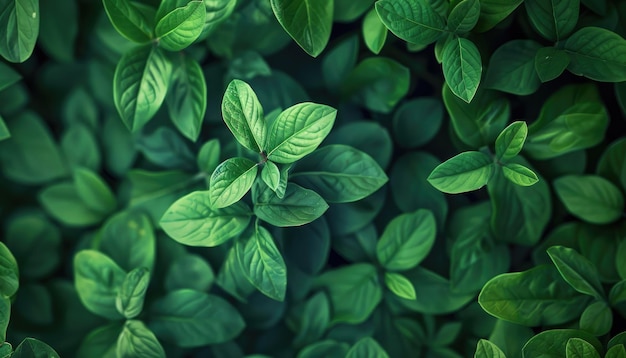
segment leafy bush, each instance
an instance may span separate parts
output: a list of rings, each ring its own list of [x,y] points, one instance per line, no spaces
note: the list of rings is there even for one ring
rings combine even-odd
[[[131,0],[76,1],[0,0],[0,233],[0,356],[155,357],[626,357],[626,225],[624,213],[626,143],[622,119],[626,111],[626,2],[615,0]]]

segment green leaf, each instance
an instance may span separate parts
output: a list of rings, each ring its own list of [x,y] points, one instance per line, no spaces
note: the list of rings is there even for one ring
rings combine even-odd
[[[356,324],[365,321],[372,313],[382,298],[382,287],[378,280],[376,269],[372,264],[364,263],[358,263],[331,270],[324,273],[316,278],[315,287],[325,287],[329,297],[332,309],[332,318],[331,323],[341,323]]]
[[[357,341],[348,352],[345,357],[348,358],[389,358],[389,356],[383,348],[379,344],[377,341],[370,337],[364,337]]]
[[[201,35],[206,15],[206,8],[203,1],[192,0],[183,6],[179,0],[164,0],[157,11],[155,33],[160,47],[170,51],[180,51],[186,48],[194,42]]]
[[[154,229],[150,218],[143,212],[139,210],[128,210],[117,213],[106,221],[101,230],[101,236],[98,249],[112,259],[122,268],[127,271],[140,267],[144,267],[151,271],[153,270],[156,257],[156,241]]]
[[[534,93],[539,87],[541,82],[535,70],[535,55],[542,45],[532,40],[514,40],[506,43],[498,48],[491,56],[484,83],[487,88],[494,89],[518,95],[528,95]]]
[[[523,186],[532,186],[540,180],[535,173],[530,169],[520,164],[514,163],[508,163],[501,167],[505,178],[518,185]]]
[[[301,160],[295,168],[290,177],[293,181],[318,193],[327,201],[333,203],[341,203],[357,201],[368,196],[377,190],[388,181],[386,174],[370,156],[350,146],[336,144],[326,146],[315,151]]]
[[[580,295],[565,282],[561,278],[557,270],[549,265],[541,265],[527,271],[501,274],[488,281],[479,294],[478,301],[482,308],[488,313],[498,318],[526,326],[553,325],[565,323],[579,316],[582,312],[584,305],[588,300],[587,296]]]
[[[334,2],[333,20],[336,22],[352,22],[356,20],[360,17],[370,8],[373,2],[372,0],[366,0],[346,1],[338,0]]]
[[[595,297],[597,299],[601,299],[605,296],[597,270],[590,261],[573,249],[561,246],[552,246],[547,251],[548,254],[564,280],[570,284],[576,291]]]
[[[302,346],[319,340],[323,335],[329,325],[330,319],[330,308],[329,301],[326,294],[323,292],[318,292],[305,302],[300,317],[296,336],[293,341],[295,346]]]
[[[1,91],[11,86],[21,80],[22,76],[10,66],[3,62],[0,62],[0,91]]]
[[[255,152],[260,153],[264,151],[267,138],[267,130],[262,107],[256,95],[253,90],[246,82],[236,79],[231,81],[227,88],[222,101],[222,113],[224,121],[239,143],[245,147]]]
[[[236,248],[232,247],[228,251],[225,259],[217,275],[216,284],[238,300],[245,303],[248,296],[255,291],[255,287],[249,282],[239,261],[237,255]]]
[[[161,167],[169,169],[181,169],[190,170],[194,168],[194,156],[184,139],[174,130],[168,127],[161,126],[149,134],[140,136],[136,142],[136,146],[147,160]]]
[[[317,219],[328,209],[328,205],[320,195],[311,190],[306,189],[292,183],[288,183],[283,198],[279,198],[271,189],[263,185],[254,185],[252,189],[252,194],[254,205],[254,212],[256,216],[272,225],[280,227],[298,226],[309,223]]]
[[[541,332],[530,339],[523,348],[523,357],[539,357],[543,355],[550,357],[569,357],[567,354],[567,344],[572,339],[578,338],[592,344],[592,347],[596,350],[602,350],[602,346],[596,337],[584,331],[571,329],[554,329]]]
[[[375,8],[381,20],[388,29],[396,36],[412,44],[420,46],[426,46],[434,42],[445,33],[446,22],[445,18],[438,13],[425,1],[394,0],[380,0],[375,3]]]
[[[188,57],[184,57],[179,67],[173,71],[169,89],[166,98],[167,107],[170,118],[178,130],[186,137],[193,141],[197,140],[202,127],[207,105],[207,88],[205,78],[202,69],[195,59]]]
[[[562,50],[552,47],[544,47],[537,50],[535,57],[535,69],[542,83],[550,81],[557,78],[563,73],[570,63],[570,59],[568,54]]]
[[[19,274],[17,261],[7,246],[2,242],[0,242],[0,297],[11,297],[17,292],[19,285]]]
[[[71,0],[63,0],[52,3],[48,1],[42,1],[40,4],[41,22],[38,43],[46,53],[59,62],[69,62],[74,60],[75,44],[78,33],[78,29],[79,23],[78,4]]]
[[[103,0],[103,4],[106,12],[111,22],[117,31],[123,36],[132,41],[139,43],[146,43],[152,39],[152,27],[141,11],[129,0]]]
[[[606,358],[625,358],[626,356],[626,350],[622,344],[621,344],[614,346],[607,350],[605,357]]]
[[[2,343],[4,344],[0,344],[0,357],[3,358],[10,358],[13,353],[13,349],[10,343],[6,342]]]
[[[93,211],[101,213],[104,215],[108,214],[115,210],[117,203],[113,194],[109,187],[99,175],[90,170],[82,168],[76,168],[74,171],[73,176],[77,194],[86,206]]]
[[[375,54],[379,54],[382,49],[383,48],[387,38],[388,31],[378,15],[374,8],[373,8],[367,12],[367,13],[363,19],[362,30],[363,39],[368,49]]]
[[[6,339],[6,334],[7,328],[9,324],[11,312],[11,300],[10,297],[0,296],[0,339],[4,342]]]
[[[40,192],[38,198],[41,205],[49,215],[66,225],[78,227],[83,226],[89,226],[98,223],[107,216],[101,212],[93,210],[83,202],[75,185],[71,183],[62,182],[62,183],[52,185],[47,187]]]
[[[69,124],[61,139],[61,148],[69,167],[73,169],[80,168],[89,169],[96,172],[100,170],[101,162],[101,158],[100,149],[96,137],[86,125],[79,123]]]
[[[0,27],[4,29],[4,34],[0,38],[0,55],[10,62],[24,62],[30,57],[32,53],[39,34],[40,19],[39,0],[0,0],[0,9],[4,9],[0,12]]]
[[[150,280],[150,273],[148,269],[144,267],[139,267],[127,273],[123,282],[117,293],[116,302],[116,310],[127,319],[132,319],[138,316],[141,312],[143,310],[144,300]]]
[[[237,202],[250,190],[258,171],[258,164],[246,158],[231,158],[221,163],[215,170],[211,176],[211,185],[209,193],[212,206],[217,209],[227,207]]]
[[[124,327],[117,341],[117,358],[132,358],[136,357],[157,358],[165,358],[166,356],[165,352],[153,332],[146,327],[143,322],[135,320],[129,320],[124,325]]]
[[[619,82],[626,81],[626,40],[612,31],[597,27],[585,27],[580,29],[567,39],[564,45],[564,49],[570,57],[569,71],[576,75],[583,76],[593,80],[604,82]]]
[[[235,308],[225,300],[217,296],[187,289],[172,291],[158,300],[152,306],[149,327],[157,337],[183,348],[199,347],[205,345],[223,343],[234,338],[240,334],[245,326],[245,322]]]
[[[11,357],[18,358],[60,358],[59,354],[51,347],[47,344],[37,339],[33,338],[25,338],[17,347]]]
[[[393,118],[393,134],[396,143],[402,147],[411,148],[418,147],[426,144],[432,140],[440,129],[444,116],[444,109],[441,100],[433,97],[419,97],[403,103],[395,112]],[[416,117],[415,113],[423,113]]]
[[[506,358],[505,354],[504,354],[500,348],[493,343],[489,341],[484,339],[480,339],[477,345],[476,352],[475,350],[474,358]]]
[[[436,224],[433,214],[428,210],[421,209],[412,213],[402,214],[396,217],[387,225],[376,246],[376,255],[382,266],[388,270],[395,271],[403,271],[417,266],[429,253],[434,243],[436,235]]]
[[[516,156],[522,149],[527,136],[528,130],[526,123],[522,121],[516,121],[505,128],[496,139],[495,147],[497,160],[504,162]]]
[[[257,226],[253,235],[241,238],[237,241],[236,246],[237,255],[240,263],[249,281],[265,295],[277,301],[284,301],[287,282],[287,271],[285,263],[280,252],[276,246],[270,232],[263,227]]]
[[[85,358],[98,356],[104,358],[117,358],[117,341],[123,329],[122,321],[117,321],[117,322],[102,326],[92,330],[85,336],[80,345],[76,354],[77,358]]]
[[[17,317],[23,317],[26,322],[38,325],[48,325],[53,324],[55,315],[53,309],[53,299],[50,291],[47,287],[37,283],[26,283],[20,287],[14,302],[14,311]]]
[[[185,245],[214,247],[221,244],[240,234],[249,224],[251,213],[247,205],[241,202],[223,209],[215,209],[211,206],[208,191],[197,191],[184,196],[171,205],[160,220],[160,225],[167,234],[175,240]]]
[[[74,258],[74,277],[76,290],[81,301],[88,310],[100,316],[113,320],[122,318],[116,307],[116,299],[118,292],[124,281],[126,276],[126,272],[107,256],[95,250],[83,250],[78,252]]]
[[[478,32],[484,32],[491,29],[511,14],[524,0],[480,0],[481,7],[481,11],[478,23],[474,29]]]
[[[479,0],[464,0],[457,3],[455,7],[450,12],[447,21],[448,30],[456,34],[464,34],[470,32],[478,22],[481,12],[481,4]]]
[[[571,338],[567,341],[566,348],[566,358],[601,358],[598,352],[594,347],[594,346],[583,339],[577,338]]]
[[[122,120],[128,129],[132,131],[137,131],[145,125],[156,113],[161,106],[166,94],[171,77],[172,65],[161,50],[150,45],[135,48],[124,55],[117,64],[113,81],[113,95],[116,108]]]
[[[578,21],[579,9],[580,5],[579,0],[570,0],[560,1],[552,0],[548,1],[536,0],[526,0],[524,3],[531,23],[540,34],[547,39],[555,42],[563,39],[567,37],[575,27]]]
[[[333,1],[299,0],[271,0],[272,9],[278,21],[285,30],[307,54],[313,57],[317,57],[324,49],[329,41],[332,27],[333,15]]]
[[[334,123],[337,112],[334,108],[324,105],[309,102],[297,104],[284,110],[274,121],[270,129],[267,147],[267,158],[277,163],[291,163],[296,161],[314,151],[329,133]]]
[[[607,180],[599,176],[591,175],[569,175],[558,178],[554,182],[554,188],[557,194],[569,212],[585,221],[596,224],[605,224],[613,222],[622,217],[624,210],[624,198],[620,190],[613,184]]]
[[[8,129],[1,115],[0,116],[0,141],[7,139],[11,137],[11,134]]]
[[[213,173],[214,169],[220,164],[221,148],[219,140],[215,138],[204,143],[200,149],[197,156],[197,165],[201,172],[208,174]]]
[[[580,328],[597,336],[602,336],[606,334],[611,330],[613,322],[613,314],[611,308],[603,301],[596,301],[588,306],[582,314],[579,323]]]
[[[442,61],[443,71],[446,82],[452,92],[467,103],[471,102],[478,88],[480,82],[482,71],[482,64],[479,50],[473,42],[464,38],[458,37],[446,42],[443,50]]]
[[[481,152],[470,151],[461,153],[439,165],[432,172],[428,178],[428,182],[440,191],[451,194],[461,193],[476,190],[481,188],[489,182],[493,170],[494,164],[492,158]]]
[[[202,32],[197,41],[204,39],[215,31],[221,23],[228,19],[234,11],[237,4],[237,0],[205,0],[204,3],[206,10],[206,15]]]
[[[280,170],[276,164],[270,161],[266,161],[261,172],[261,177],[265,184],[271,189],[275,192],[278,188],[280,181]]]
[[[412,300],[416,298],[416,294],[415,289],[413,285],[406,277],[401,274],[392,272],[386,272],[384,277],[385,285],[395,294],[399,297]]]
[[[354,68],[357,62],[359,47],[359,39],[357,35],[352,35],[343,40],[326,52],[321,64],[322,68],[322,74],[324,79],[324,83],[327,89],[332,93],[337,93],[349,74]]]
[[[188,288],[198,291],[207,291],[212,285],[215,279],[215,276],[211,267],[205,259],[198,255],[192,254],[186,254],[181,256],[171,263],[164,279],[164,286],[167,291],[171,291]]]
[[[336,340],[327,339],[309,345],[300,350],[296,358],[313,358],[317,357],[340,358],[344,358],[349,350],[350,346],[346,343],[340,342],[334,341]]]

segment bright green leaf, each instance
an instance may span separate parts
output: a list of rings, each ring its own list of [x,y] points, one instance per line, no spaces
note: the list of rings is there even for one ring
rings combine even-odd
[[[604,82],[619,82],[626,81],[626,40],[612,31],[597,27],[585,27],[580,29],[567,39],[563,48],[570,57],[569,71],[576,75],[583,76],[593,80]]]
[[[622,193],[616,186],[607,180],[599,176],[591,175],[571,175],[558,178],[554,182],[554,187],[557,194],[566,207],[569,212],[585,221],[596,224],[605,224],[613,222],[622,217],[624,209],[624,198]]]
[[[583,339],[579,338],[571,338],[567,341],[566,348],[566,358],[601,358],[598,352],[594,347],[594,346]]]
[[[175,0],[164,0],[157,11],[155,34],[158,40],[159,46],[170,51],[180,51],[186,48],[194,42],[201,34],[206,15],[206,8],[203,1],[197,0],[190,1],[182,7],[180,2]]]
[[[528,130],[526,123],[522,121],[516,121],[505,128],[496,139],[495,147],[497,160],[504,162],[516,156],[521,151],[527,136]]]
[[[442,63],[444,76],[447,84],[452,92],[467,103],[471,102],[478,88],[480,82],[482,71],[482,64],[479,50],[472,41],[459,37],[446,42],[444,47],[442,57]]]
[[[74,274],[76,290],[81,301],[88,310],[100,316],[110,319],[120,319],[122,317],[116,308],[116,298],[119,290],[125,280],[126,274],[120,267],[107,256],[95,250],[82,250],[75,255],[74,260]]]
[[[150,273],[148,269],[143,267],[134,269],[127,273],[122,284],[117,293],[116,302],[115,302],[117,311],[127,319],[132,319],[139,315],[143,309],[144,300],[150,280]]]
[[[301,48],[311,56],[316,57],[323,51],[329,41],[332,27],[333,15],[333,1],[303,0],[271,0],[272,9],[278,21],[285,30],[296,42]]]
[[[529,186],[533,185],[539,181],[539,179],[535,173],[530,169],[520,164],[514,163],[508,163],[501,167],[505,178],[518,185],[523,186]]]
[[[171,119],[174,124],[183,135],[193,141],[196,141],[201,130],[206,110],[207,102],[207,88],[205,78],[201,68],[197,61],[189,57],[185,57],[179,67],[173,71],[170,86],[166,100],[168,112]]]
[[[276,164],[270,161],[266,161],[261,172],[261,177],[265,184],[271,189],[276,192],[280,182],[280,170]]]
[[[144,16],[140,9],[128,0],[103,0],[103,4],[110,21],[118,32],[123,36],[132,41],[139,43],[145,43],[151,40],[152,36],[152,28],[149,22]]]
[[[489,182],[494,166],[493,160],[488,156],[481,152],[470,151],[461,153],[439,165],[432,172],[428,178],[428,182],[440,191],[451,194],[461,193],[476,190],[481,188]]]
[[[113,193],[104,180],[96,173],[90,170],[81,168],[76,168],[73,174],[74,182],[77,194],[86,206],[92,210],[106,215],[115,210],[117,203]]]
[[[222,101],[222,113],[224,121],[239,143],[245,147],[258,153],[264,151],[267,138],[267,130],[262,107],[256,95],[250,85],[243,81],[235,79],[231,81],[227,88]]]
[[[0,0],[0,26],[3,30],[3,34],[0,38],[0,55],[10,62],[24,62],[30,57],[34,49],[39,33],[40,21],[39,0]]]
[[[445,18],[438,13],[425,1],[395,0],[380,0],[375,3],[376,10],[381,20],[390,31],[400,38],[408,42],[416,45],[425,46],[434,42],[445,33]]]
[[[601,300],[604,296],[604,293],[597,270],[589,260],[573,249],[561,246],[553,246],[548,249],[547,252],[553,262],[564,280],[570,284],[577,291],[594,297]]]
[[[6,339],[6,334],[10,319],[11,313],[11,299],[8,297],[0,296],[0,339],[4,342]]]
[[[217,209],[227,207],[237,202],[250,190],[258,171],[258,164],[246,158],[237,157],[226,160],[217,167],[211,176],[211,184],[209,194],[212,206]]]
[[[416,294],[415,289],[412,283],[405,277],[401,274],[392,272],[386,272],[384,277],[385,285],[395,294],[399,297],[412,300],[416,298]]]
[[[480,339],[477,345],[476,352],[475,350],[474,358],[506,358],[505,354],[504,354],[500,348],[493,343],[489,341],[484,339]]]
[[[252,194],[254,205],[254,212],[258,218],[271,224],[280,227],[299,226],[313,221],[320,217],[328,208],[328,204],[323,199],[320,195],[311,190],[306,189],[288,182],[283,198],[279,198],[271,189],[263,185],[254,185],[252,189]]]
[[[5,297],[11,297],[17,292],[19,285],[19,274],[17,262],[15,258],[7,246],[2,242],[0,242],[0,296]]]
[[[363,19],[362,30],[363,40],[370,51],[375,54],[379,54],[386,42],[388,31],[384,24],[381,22],[380,18],[374,9],[370,9]]]
[[[165,352],[154,334],[145,326],[143,322],[135,320],[128,320],[125,324],[123,329],[117,341],[117,348],[116,350],[118,358],[133,358],[137,357],[154,358],[165,358],[166,356]]]

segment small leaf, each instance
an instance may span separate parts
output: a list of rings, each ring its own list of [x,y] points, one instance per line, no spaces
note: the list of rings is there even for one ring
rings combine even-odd
[[[213,247],[221,244],[238,235],[247,227],[250,220],[251,210],[243,203],[237,203],[226,208],[214,209],[210,204],[209,191],[196,191],[182,197],[171,205],[160,220],[160,225],[167,234],[175,240],[185,245]]]
[[[287,271],[285,263],[281,254],[275,244],[272,236],[265,228],[258,226],[253,235],[237,240],[236,249],[239,261],[246,274],[249,281],[265,295],[277,301],[283,301],[285,297],[287,282]]]
[[[307,300],[304,304],[300,318],[297,334],[293,341],[295,346],[300,346],[317,341],[322,337],[329,325],[330,319],[330,309],[329,301],[326,294],[322,291],[320,291]]]
[[[522,149],[528,133],[528,129],[526,123],[522,121],[516,121],[511,124],[502,131],[496,140],[495,147],[497,160],[504,162],[516,156]]]
[[[428,182],[440,191],[451,194],[461,193],[476,190],[481,188],[488,183],[492,173],[494,164],[491,158],[484,153],[471,151],[461,153],[454,157],[449,159],[435,168],[428,178]]]
[[[160,49],[148,46],[138,47],[128,52],[121,58],[116,67],[113,83],[113,96],[117,110],[127,128],[132,131],[137,131],[145,125],[156,113],[161,106],[166,94],[170,79],[171,71],[171,63]]]
[[[86,308],[93,313],[112,320],[122,318],[116,307],[116,298],[119,290],[125,280],[126,274],[120,267],[107,256],[95,250],[83,250],[78,252],[74,258],[74,274],[76,290],[81,301]]]
[[[37,358],[41,357],[50,358],[60,358],[59,354],[51,347],[47,344],[37,339],[33,338],[25,338],[17,347],[13,353],[12,357],[17,358],[30,358],[32,357]]]
[[[500,348],[493,343],[489,341],[484,339],[480,339],[477,345],[476,352],[475,350],[474,358],[506,358],[505,354],[504,354]]]
[[[457,3],[455,7],[451,10],[447,20],[448,30],[456,34],[464,34],[470,32],[479,21],[481,5],[479,0],[464,0]]]
[[[370,51],[375,54],[379,54],[386,42],[388,31],[384,24],[381,21],[375,9],[370,9],[363,19],[362,30],[363,40]]]
[[[624,198],[620,190],[613,184],[607,180],[599,176],[589,175],[569,175],[558,178],[554,182],[554,188],[557,194],[569,212],[585,221],[596,224],[605,224],[613,222],[622,216],[624,209]]]
[[[328,208],[328,205],[321,196],[313,191],[301,187],[295,184],[288,183],[283,198],[279,198],[271,189],[263,185],[253,185],[252,194],[254,205],[254,212],[258,218],[272,225],[280,227],[299,226],[313,221],[320,217]]]
[[[90,170],[81,168],[75,168],[73,176],[77,194],[86,206],[92,210],[106,215],[114,211],[117,205],[116,200],[112,191],[100,176]]]
[[[337,112],[334,108],[324,105],[312,103],[300,103],[286,109],[274,121],[270,130],[269,135],[267,149],[267,158],[277,163],[285,164],[293,162],[314,151],[329,133],[334,123]]]
[[[116,301],[116,307],[119,313],[123,315],[127,319],[132,319],[139,315],[143,309],[144,300],[150,280],[150,274],[147,268],[136,268],[126,274],[126,276],[117,294]]]
[[[370,337],[365,337],[358,340],[352,347],[345,356],[345,358],[389,358],[389,356],[385,350],[381,347],[377,341]]]
[[[129,0],[103,0],[103,4],[108,17],[115,28],[121,35],[130,40],[139,43],[145,43],[151,40],[152,36],[152,30],[151,26],[140,10]]]
[[[539,181],[539,179],[535,173],[530,169],[520,164],[514,163],[506,163],[502,168],[504,177],[516,184],[522,186],[529,186],[533,185]]]
[[[606,334],[611,330],[613,323],[613,314],[611,308],[603,301],[596,301],[589,305],[582,313],[579,322],[580,328],[597,336],[602,336]]]
[[[594,297],[601,300],[604,296],[604,291],[601,284],[598,272],[592,263],[586,258],[573,249],[560,246],[552,246],[547,251],[548,254],[563,278],[567,282],[577,291]]]
[[[77,227],[84,226],[89,226],[98,223],[107,216],[101,212],[93,210],[83,202],[77,191],[76,187],[73,183],[61,182],[47,187],[39,193],[39,201],[41,205],[46,211],[50,215],[57,220],[68,226],[73,226]]]
[[[225,300],[217,296],[188,289],[172,291],[152,304],[149,327],[157,337],[183,348],[196,347],[227,342],[240,334],[245,326],[244,320],[235,308]]]
[[[180,66],[172,74],[172,78],[166,99],[167,107],[170,118],[178,130],[186,137],[193,141],[196,141],[200,133],[206,110],[207,100],[207,87],[203,71],[198,62],[190,57],[184,57]]]
[[[19,285],[19,274],[17,262],[15,258],[7,246],[2,242],[0,242],[0,297],[11,297],[17,292]]]
[[[246,158],[241,158],[230,158],[222,163],[216,168],[211,177],[211,184],[209,193],[212,205],[216,208],[223,208],[231,205],[237,202],[250,190],[258,171],[258,164]]]
[[[155,230],[151,221],[147,214],[140,210],[126,210],[117,213],[108,219],[104,224],[100,232],[99,245],[99,250],[110,257],[122,268],[127,271],[140,267],[144,267],[151,271],[153,270],[156,258],[156,243]]]
[[[381,20],[392,33],[403,40],[415,45],[426,46],[434,42],[444,34],[446,20],[438,13],[425,1],[395,0],[380,0],[375,3],[375,8]]]
[[[34,49],[39,33],[40,21],[39,0],[2,0],[0,3],[0,26],[3,30],[3,34],[0,38],[0,55],[10,62],[20,63],[26,61],[31,55]]]
[[[164,286],[167,291],[173,291],[187,288],[202,292],[209,290],[215,280],[215,276],[213,271],[207,260],[200,256],[195,254],[186,254],[179,257],[170,264],[164,279]]]
[[[569,65],[570,61],[569,55],[562,50],[552,47],[544,47],[537,50],[535,57],[535,68],[540,80],[544,83],[555,79],[561,75]]]
[[[527,0],[524,2],[527,13],[531,23],[538,32],[547,39],[553,41],[557,42],[567,37],[575,27],[578,21],[579,10],[580,4],[579,0],[552,0],[548,1],[540,0]]]
[[[221,149],[220,143],[218,139],[214,138],[204,143],[200,149],[197,156],[197,165],[201,172],[209,174],[213,172],[217,167],[220,163]]]
[[[478,88],[480,82],[482,71],[482,64],[479,50],[472,41],[459,37],[458,38],[447,41],[443,49],[442,60],[443,71],[446,82],[452,92],[467,103],[471,102]]]
[[[333,17],[333,1],[305,0],[271,0],[272,9],[278,21],[285,30],[296,42],[303,50],[313,57],[317,57],[324,49],[329,41],[332,27]]]
[[[612,31],[597,27],[585,27],[578,30],[566,40],[564,47],[565,51],[570,57],[570,63],[567,69],[572,73],[580,76],[584,76],[590,79],[603,82],[621,82],[626,81],[626,40]]]
[[[280,171],[277,165],[271,161],[267,161],[264,166],[261,172],[261,177],[264,182],[268,187],[274,191],[276,191],[279,185],[280,179]]]
[[[580,338],[571,338],[567,341],[566,348],[566,358],[601,358],[599,354],[593,345],[584,340]]]
[[[178,7],[180,2],[173,0],[164,0],[157,12],[155,34],[158,39],[159,46],[170,51],[181,51],[193,43],[201,34],[205,20],[206,14],[206,8],[203,1],[189,1],[186,5]]]
[[[262,107],[256,95],[251,87],[245,82],[236,79],[231,81],[227,88],[222,101],[222,113],[224,121],[239,143],[245,147],[257,153],[264,151],[267,138],[267,130]]]
[[[571,357],[572,352],[568,352],[567,347],[569,342],[573,339],[580,340],[588,344],[591,343],[591,347],[594,351],[603,349],[603,346],[597,338],[591,334],[582,330],[568,329],[551,329],[539,333],[532,337],[524,346],[522,352],[523,357],[539,357],[543,356],[554,357]],[[574,355],[574,357],[598,358],[596,351],[594,356],[593,354],[584,356]]]
[[[491,29],[511,14],[524,0],[480,0],[481,6],[480,10],[481,10],[479,21],[474,30],[478,32],[484,32]]]
[[[493,54],[490,59],[484,82],[486,87],[522,96],[534,93],[539,87],[541,83],[535,69],[535,55],[542,45],[532,40],[514,40],[506,43],[498,48]]]
[[[135,320],[129,320],[124,325],[124,327],[118,338],[116,352],[118,358],[132,358],[136,357],[155,358],[165,358],[166,356],[165,351],[152,331],[151,331],[145,326],[143,322]]]
[[[416,294],[415,289],[413,285],[406,277],[401,274],[392,272],[386,272],[384,278],[386,286],[395,294],[399,297],[412,300],[416,298]]]
[[[433,214],[428,210],[421,209],[411,213],[403,214],[396,217],[388,224],[380,238],[376,247],[376,253],[378,260],[386,269],[396,271],[403,271],[414,267],[420,263],[428,254],[433,246],[436,234],[436,224]]]

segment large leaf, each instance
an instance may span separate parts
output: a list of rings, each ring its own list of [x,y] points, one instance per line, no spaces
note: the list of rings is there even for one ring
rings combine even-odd
[[[171,205],[160,220],[160,224],[164,231],[175,240],[183,244],[193,246],[217,246],[240,234],[247,226],[250,220],[251,210],[243,203],[237,203],[226,208],[214,209],[211,205],[208,191],[197,191],[184,196]]]
[[[479,50],[473,42],[467,39],[459,37],[446,42],[443,51],[442,58],[442,62],[444,77],[448,86],[452,92],[467,103],[471,102],[478,88],[481,79],[482,69],[482,64]]]
[[[189,57],[185,57],[181,62],[181,66],[174,70],[168,94],[166,97],[167,108],[171,119],[174,124],[182,134],[193,141],[196,141],[199,135],[206,111],[207,101],[207,88],[205,78],[201,68],[197,61]]]
[[[155,358],[165,358],[166,356],[165,352],[154,334],[145,326],[143,322],[135,320],[128,320],[125,324],[123,329],[117,341],[117,348],[116,350],[118,358],[132,358],[136,357]]]
[[[10,62],[24,62],[30,57],[32,53],[39,34],[40,16],[39,7],[39,0],[0,0],[0,26],[3,30],[3,34],[0,38],[0,55]]]
[[[558,41],[567,37],[577,24],[580,4],[579,0],[567,0],[563,1],[557,0],[526,0],[524,3],[530,20],[532,24],[539,33],[547,39],[553,41]]]
[[[253,185],[252,194],[254,205],[254,213],[261,219],[275,226],[283,227],[298,226],[311,222],[318,218],[328,209],[328,205],[320,195],[311,190],[306,189],[288,182],[283,198],[279,198],[270,188],[264,185]]]
[[[157,18],[155,32],[159,45],[165,49],[171,51],[181,51],[190,45],[199,37],[202,32],[206,14],[206,8],[203,1],[197,0],[190,1],[183,6],[172,6],[181,4],[176,0],[164,0],[157,12]]]
[[[540,44],[532,40],[514,40],[506,43],[499,47],[491,56],[485,79],[485,85],[489,88],[498,90],[518,95],[528,95],[534,93],[539,87],[541,82],[535,70],[535,54],[541,48]]]
[[[267,137],[267,130],[262,106],[252,88],[248,84],[243,81],[235,79],[231,81],[226,90],[222,102],[222,114],[224,121],[239,143],[245,147],[258,153],[262,152],[265,148]]]
[[[277,163],[291,163],[314,151],[329,133],[334,123],[337,112],[334,108],[324,105],[307,102],[308,103],[300,103],[286,109],[274,120],[269,133],[267,148],[267,158]]]
[[[285,30],[296,42],[303,50],[313,57],[317,57],[325,48],[329,40],[332,27],[333,15],[333,1],[301,0],[271,0],[272,9],[278,21]]]
[[[586,77],[597,81],[606,82],[619,82],[626,81],[626,40],[612,31],[597,27],[584,27],[576,32],[566,40],[564,47],[565,51],[569,54],[571,60],[569,65],[568,70],[577,75]]]
[[[140,9],[128,0],[103,0],[103,4],[106,12],[111,22],[117,31],[123,36],[132,41],[140,43],[147,43],[152,37],[152,28],[149,22],[144,16]]]
[[[198,347],[211,344],[223,343],[234,338],[241,333],[245,326],[245,322],[235,308],[225,300],[217,296],[187,289],[172,291],[152,304],[150,320],[148,326],[155,333],[157,337],[181,347]]]
[[[478,300],[482,308],[488,313],[498,318],[526,326],[555,325],[567,322],[577,317],[581,314],[589,297],[580,294],[563,281],[557,270],[549,265],[541,265],[529,270],[521,272],[501,274],[488,281],[481,291]]]
[[[164,100],[169,84],[172,67],[170,62],[159,48],[148,45],[133,49],[124,55],[118,63],[115,71],[113,83],[113,96],[117,110],[122,120],[130,130],[136,131],[143,127],[156,113]]]
[[[289,178],[295,182],[318,193],[328,202],[343,203],[357,201],[373,193],[386,183],[388,179],[381,167],[367,154],[349,146],[336,144],[337,145],[329,145],[317,150],[299,161]]]
[[[0,297],[11,297],[17,292],[19,285],[19,275],[17,261],[7,246],[2,242],[0,242]]]
[[[432,172],[428,178],[428,182],[440,191],[451,194],[461,193],[476,190],[482,188],[490,180],[494,166],[493,160],[487,155],[481,152],[470,151],[461,153],[439,165]]]
[[[264,294],[273,299],[279,301],[283,301],[285,297],[287,282],[287,271],[285,263],[282,256],[275,243],[273,238],[268,230],[258,225],[253,235],[239,239],[236,245],[238,259],[250,282]]]
[[[425,46],[434,42],[445,33],[446,19],[435,11],[426,1],[396,0],[378,0],[375,5],[376,10],[381,20],[390,31],[400,38],[410,43],[420,46]]]
[[[562,246],[552,246],[547,251],[548,254],[563,278],[567,282],[577,291],[597,298],[602,299],[604,295],[604,290],[602,287],[597,270],[590,261],[573,249]]]
[[[119,290],[125,280],[126,274],[115,262],[105,255],[97,251],[91,250],[82,250],[75,255],[74,262],[74,274],[76,290],[81,301],[88,310],[100,316],[110,319],[119,319],[123,317],[116,309],[116,298]]]
[[[557,194],[561,200],[565,205],[569,212],[585,221],[596,224],[605,224],[613,222],[622,216],[624,209],[624,198],[619,188],[607,180],[599,176],[591,175],[572,175],[561,177],[554,181],[554,186]]]
[[[209,194],[212,206],[216,208],[222,208],[227,207],[239,201],[250,189],[258,172],[258,164],[246,158],[237,157],[226,160],[217,167],[211,176],[211,184]]]
[[[428,255],[436,237],[436,225],[433,214],[427,210],[421,209],[412,213],[402,214],[392,220],[385,229],[376,247],[376,254],[379,261],[386,269],[400,271],[407,270],[416,266]]]

